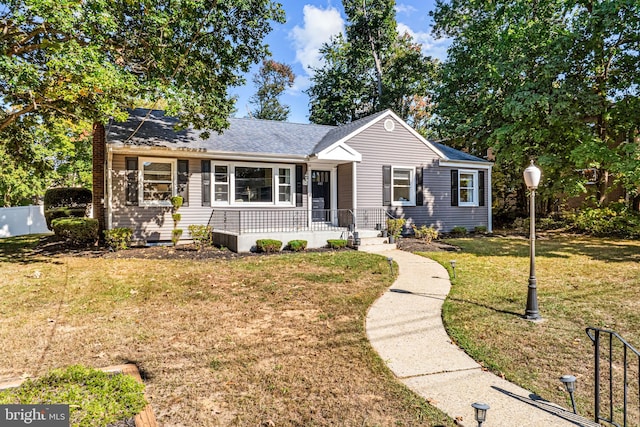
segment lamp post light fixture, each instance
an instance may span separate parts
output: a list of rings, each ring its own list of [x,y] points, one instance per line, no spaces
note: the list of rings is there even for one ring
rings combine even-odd
[[[392,257],[388,257],[387,260],[388,261],[391,275],[393,276],[393,259]]]
[[[474,409],[475,414],[474,412],[475,419],[478,423],[478,427],[481,427],[483,422],[486,421],[486,418],[487,410],[491,408],[488,404],[475,402],[471,405]]]
[[[527,303],[524,318],[528,320],[541,320],[538,308],[537,293],[537,283],[535,273],[535,192],[539,185],[541,174],[541,170],[535,166],[532,159],[530,166],[525,169],[523,174],[525,183],[530,192],[530,272],[528,284],[528,288]]]
[[[567,391],[570,395],[573,410],[574,414],[577,414],[575,401],[574,397],[574,393],[576,388],[576,377],[572,375],[564,375],[559,379],[565,386]]]
[[[456,265],[456,260],[451,260],[450,263],[451,266],[453,271],[453,278],[456,278],[456,269],[455,271]]]

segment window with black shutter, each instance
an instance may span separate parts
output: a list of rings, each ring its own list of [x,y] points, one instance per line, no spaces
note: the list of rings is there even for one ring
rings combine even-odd
[[[416,170],[416,174],[415,178],[416,184],[416,206],[420,206],[424,205],[423,184],[423,168],[421,167],[417,167]]]
[[[126,205],[132,205],[130,206],[138,205],[138,157],[125,157],[126,177],[126,187],[125,189],[126,197],[125,201]]]
[[[458,197],[458,170],[451,170],[451,206],[458,206],[459,202]]]
[[[211,206],[211,160],[202,160],[201,165],[201,174],[202,206]]]
[[[391,177],[392,167],[389,165],[382,165],[383,183],[383,206],[391,206],[391,190],[392,192],[391,183]]]
[[[296,207],[303,207],[303,169],[302,165],[295,165],[295,189],[296,195],[295,197]]]
[[[183,206],[188,206],[188,200],[189,166],[189,161],[185,160],[179,159],[177,163],[178,169],[177,181],[178,185],[177,191],[177,195],[183,197]]]
[[[479,202],[479,206],[485,206],[485,172],[483,171],[479,171],[478,174],[478,186]]]

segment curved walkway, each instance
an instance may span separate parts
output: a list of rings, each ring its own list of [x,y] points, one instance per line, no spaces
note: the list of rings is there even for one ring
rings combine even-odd
[[[476,426],[472,402],[483,402],[491,405],[484,426],[491,427],[503,426],[508,427],[590,426],[598,425],[556,405],[541,399],[528,391],[484,370],[462,350],[452,343],[445,330],[441,318],[441,307],[451,287],[447,270],[435,261],[397,249],[388,250],[379,246],[362,246],[360,250],[377,253],[391,258],[399,264],[399,274],[397,280],[387,292],[372,305],[366,318],[366,331],[371,344],[399,380],[463,426]]]

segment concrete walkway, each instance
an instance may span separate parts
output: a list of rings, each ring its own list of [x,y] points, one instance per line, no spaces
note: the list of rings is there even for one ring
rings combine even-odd
[[[359,249],[393,258],[399,264],[399,277],[390,289],[372,305],[366,319],[366,331],[371,344],[399,380],[462,425],[468,427],[477,425],[471,404],[475,402],[487,403],[490,407],[484,427],[513,427],[594,426],[598,425],[544,400],[521,388],[486,371],[463,351],[453,344],[445,331],[441,318],[442,305],[450,289],[450,283],[447,270],[435,261],[385,245],[365,246]]]

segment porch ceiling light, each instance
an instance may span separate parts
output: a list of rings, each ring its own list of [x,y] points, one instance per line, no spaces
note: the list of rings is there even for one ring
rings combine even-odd
[[[474,412],[475,419],[478,423],[478,427],[481,427],[482,423],[487,420],[486,419],[487,410],[491,408],[488,404],[476,402],[471,405],[474,409],[475,413]]]

